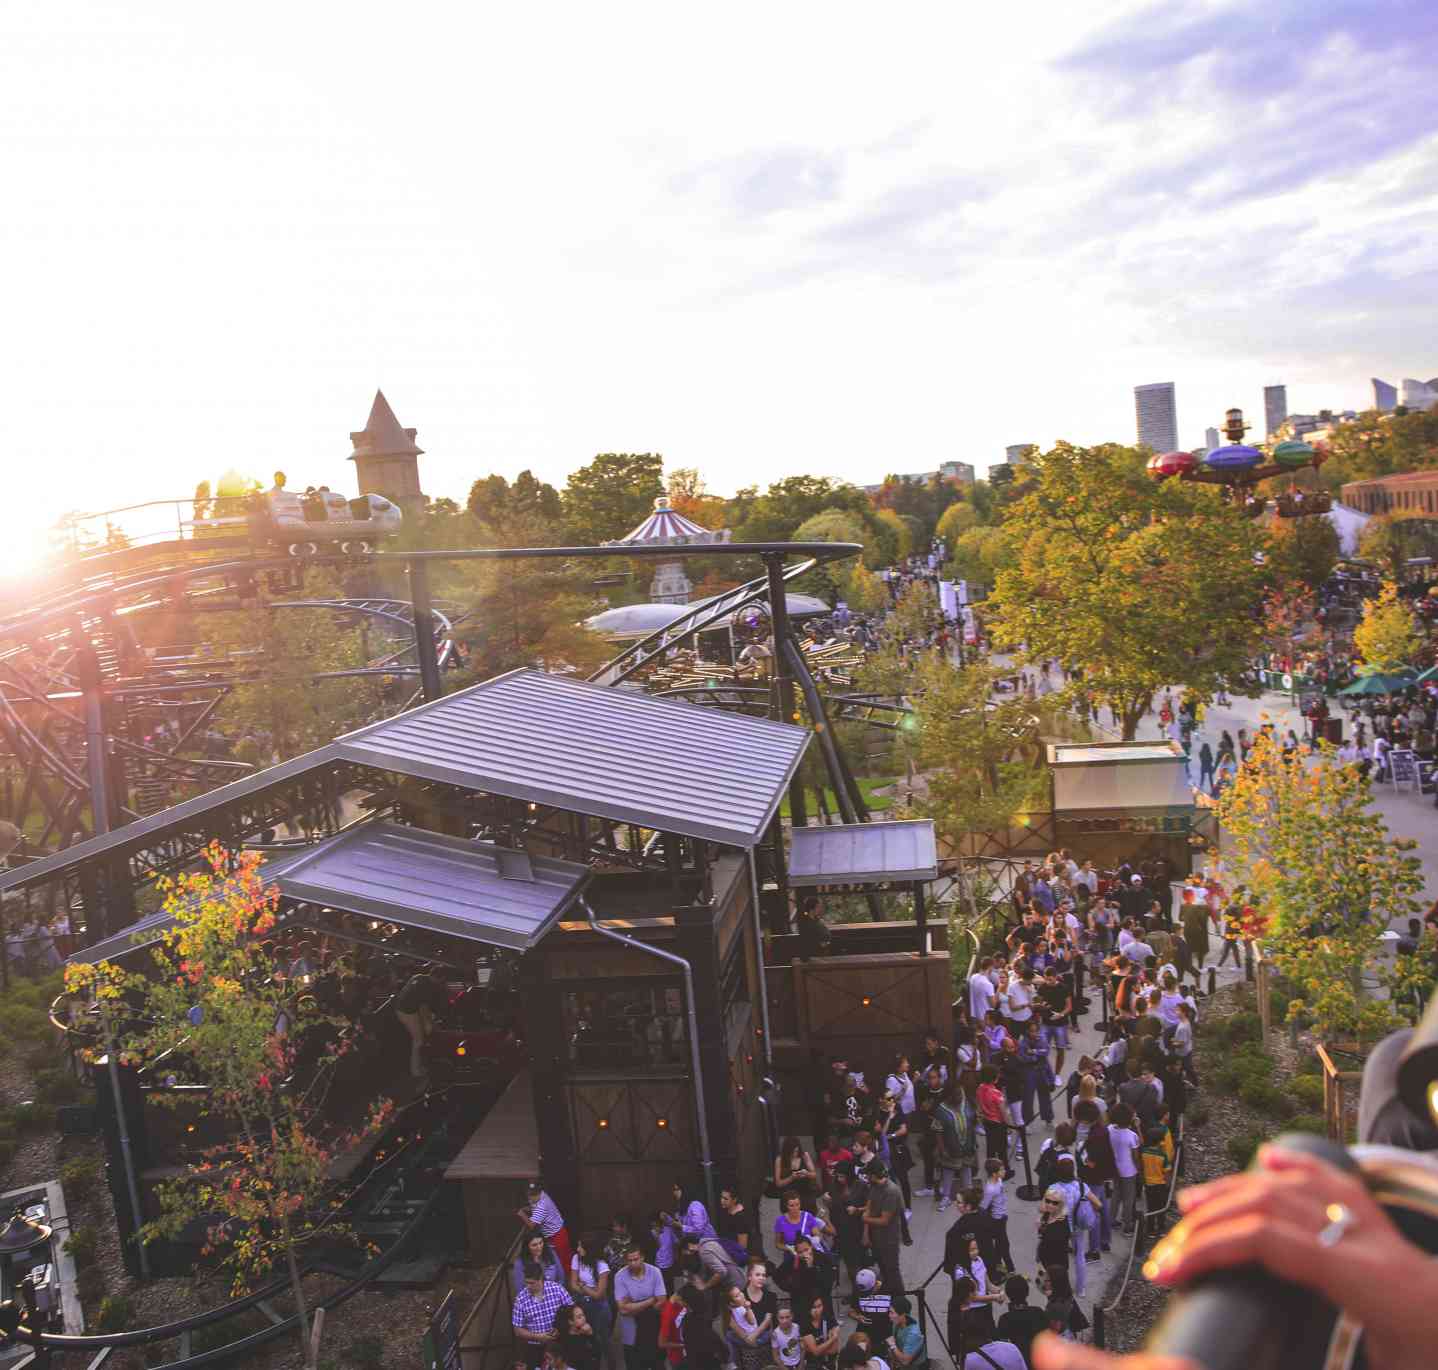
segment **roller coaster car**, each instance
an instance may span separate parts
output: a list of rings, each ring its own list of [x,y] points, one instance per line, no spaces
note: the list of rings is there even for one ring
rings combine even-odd
[[[350,499],[337,492],[325,490],[301,495],[286,491],[272,491],[262,496],[269,536],[276,542],[284,545],[291,555],[313,555],[323,547],[337,545],[342,553],[373,551],[382,538],[398,533],[403,514],[397,505],[379,495],[369,494]]]
[[[1276,498],[1277,510],[1280,517],[1289,518],[1326,513],[1330,511],[1332,506],[1332,496],[1327,492],[1315,492],[1301,493],[1285,492]]]

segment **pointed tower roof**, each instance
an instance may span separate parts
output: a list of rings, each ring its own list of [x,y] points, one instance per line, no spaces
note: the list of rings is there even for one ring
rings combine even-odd
[[[350,458],[368,457],[419,456],[424,451],[415,444],[416,428],[402,428],[381,390],[377,390],[365,429],[350,434],[354,449]]]

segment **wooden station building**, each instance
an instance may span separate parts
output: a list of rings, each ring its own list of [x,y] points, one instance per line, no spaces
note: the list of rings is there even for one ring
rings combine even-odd
[[[774,927],[787,918],[788,857],[778,809],[811,736],[803,727],[520,669],[355,732],[302,756],[0,876],[0,890],[60,879],[88,895],[85,959],[124,955],[156,938],[167,919],[134,896],[154,874],[187,868],[208,843],[266,846],[265,874],[281,891],[281,924],[363,942],[365,927],[398,930],[402,955],[441,961],[458,981],[501,959],[521,1005],[523,1065],[446,1172],[462,1190],[471,1251],[494,1257],[508,1245],[526,1178],[540,1177],[573,1224],[603,1222],[616,1210],[645,1215],[668,1202],[674,1181],[704,1189],[733,1181],[749,1196],[763,1188],[778,1120],[768,1008],[806,997],[797,1019],[786,1007],[782,1035],[791,1052],[867,1031],[863,1015],[839,1024],[838,1007],[882,1004],[869,1019],[898,1022],[911,1042],[914,1012],[948,1022],[947,960],[926,928],[899,924],[907,949],[896,950],[880,929],[843,929],[854,953],[803,972],[781,946],[768,957],[781,983],[766,1000],[763,908]],[[871,824],[847,840],[838,829],[800,833],[800,878],[813,885],[914,887],[922,907],[922,882],[934,873],[930,824]],[[281,824],[311,840],[287,847],[274,836]]]

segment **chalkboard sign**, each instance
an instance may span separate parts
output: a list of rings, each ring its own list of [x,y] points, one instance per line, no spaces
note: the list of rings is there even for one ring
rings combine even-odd
[[[450,1289],[434,1314],[423,1340],[422,1362],[426,1370],[460,1370],[461,1360],[459,1348],[460,1322],[453,1289]]]
[[[1391,778],[1395,788],[1401,790],[1410,786],[1417,790],[1419,781],[1417,758],[1413,749],[1393,749],[1390,755]]]

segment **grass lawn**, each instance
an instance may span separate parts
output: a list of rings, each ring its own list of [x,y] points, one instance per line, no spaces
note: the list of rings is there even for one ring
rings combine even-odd
[[[878,794],[874,791],[884,787],[891,787],[898,782],[894,779],[887,779],[882,778],[859,778],[858,783],[868,808],[876,813],[885,811],[893,807],[894,799],[892,794]],[[831,812],[838,813],[839,809],[835,793],[832,788],[825,787],[825,800]],[[780,813],[783,818],[790,818],[789,798],[787,792],[781,804]],[[811,788],[807,793],[812,803],[813,792]],[[817,809],[816,805],[811,810],[811,817]]]

